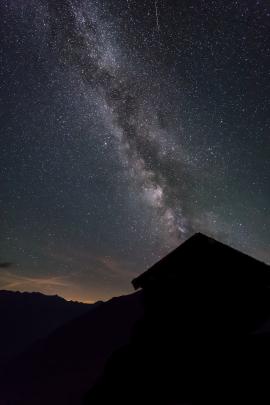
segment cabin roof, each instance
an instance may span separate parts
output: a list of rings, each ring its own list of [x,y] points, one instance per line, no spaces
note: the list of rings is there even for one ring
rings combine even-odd
[[[199,260],[207,257],[207,261],[212,258],[222,263],[226,259],[228,263],[241,265],[241,267],[251,269],[256,269],[256,276],[270,283],[270,266],[231,247],[201,233],[195,233],[195,234],[166,256],[152,266],[145,272],[133,280],[132,283],[135,290],[142,288],[158,280],[164,280],[173,272],[179,271],[179,269],[183,268],[193,260]],[[257,271],[261,271],[259,276]],[[247,269],[245,274],[248,273]]]

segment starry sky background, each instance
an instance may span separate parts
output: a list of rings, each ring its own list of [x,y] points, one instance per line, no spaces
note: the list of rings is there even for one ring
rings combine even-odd
[[[0,4],[0,83],[1,241],[0,260],[13,262],[12,266],[0,269],[0,288],[19,290],[39,291],[85,301],[104,299],[131,291],[130,280],[197,231],[201,231],[266,262],[270,263],[270,101],[270,6],[268,1],[153,0],[2,0]]]

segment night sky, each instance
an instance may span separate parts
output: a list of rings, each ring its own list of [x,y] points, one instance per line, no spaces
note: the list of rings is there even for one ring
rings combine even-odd
[[[260,0],[195,0],[113,0],[2,0],[0,4],[0,81],[1,241],[0,260],[13,262],[11,267],[0,268],[0,288],[5,289],[37,291],[90,302],[129,292],[132,279],[195,232],[200,231],[266,262],[270,260],[270,2]]]

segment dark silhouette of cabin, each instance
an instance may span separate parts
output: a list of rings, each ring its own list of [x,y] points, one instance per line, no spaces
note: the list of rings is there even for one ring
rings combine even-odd
[[[99,404],[151,404],[155,405],[190,404],[255,404],[270,404],[270,275],[269,266],[217,241],[198,233],[193,236],[164,258],[132,282],[135,289],[142,289],[145,310],[143,318],[137,325],[129,344],[113,354],[107,365],[101,378],[88,394],[86,403],[94,405]]]

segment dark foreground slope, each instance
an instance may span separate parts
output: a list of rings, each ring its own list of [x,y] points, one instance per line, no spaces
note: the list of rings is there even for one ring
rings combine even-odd
[[[40,342],[15,360],[2,370],[0,377],[0,404],[19,405],[71,405],[80,404],[84,393],[91,387],[103,370],[106,361],[113,351],[126,344],[136,322],[142,315],[141,292],[113,299],[105,303],[101,303],[98,307],[88,313],[58,329],[45,340]]]
[[[67,322],[87,312],[94,307],[92,305],[69,301],[57,296],[49,296],[39,293],[25,293],[0,290],[0,363],[9,359],[13,356],[25,350],[38,339],[45,338],[55,329]]]

